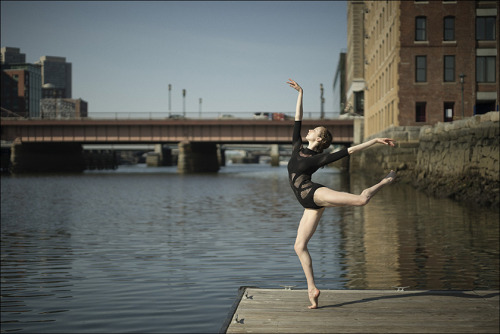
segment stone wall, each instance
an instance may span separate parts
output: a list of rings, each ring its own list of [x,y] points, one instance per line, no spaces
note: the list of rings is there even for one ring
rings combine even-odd
[[[367,138],[367,140],[377,137],[385,137],[395,139],[395,147],[380,145],[373,146],[363,151],[354,154],[350,156],[350,170],[352,173],[361,172],[375,175],[378,177],[382,177],[391,170],[397,170],[401,180],[410,180],[414,172],[417,162],[417,158],[419,147],[419,135],[421,127],[411,126],[404,127],[392,127],[372,137]],[[364,141],[362,137],[354,145]]]
[[[499,208],[499,112],[491,112],[484,115],[479,115],[462,120],[448,123],[439,123],[433,126],[411,127],[392,127],[373,137],[391,137],[397,141],[395,148],[378,145],[351,156],[350,172],[361,172],[383,176],[389,169],[397,169],[400,182],[409,183],[426,192],[441,197],[449,197],[461,201],[478,204],[482,206]]]
[[[414,183],[419,187],[439,196],[447,196],[463,201],[470,201],[486,206],[493,206],[498,207],[499,197],[499,112],[492,112],[487,114],[475,116],[464,120],[450,123],[439,123],[433,127],[427,126],[423,127],[420,132],[420,147],[417,158]]]

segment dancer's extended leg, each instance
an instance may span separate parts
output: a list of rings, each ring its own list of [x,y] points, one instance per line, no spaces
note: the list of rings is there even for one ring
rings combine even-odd
[[[326,187],[318,188],[314,194],[314,201],[317,205],[326,207],[339,206],[362,206],[366,205],[375,194],[384,186],[393,182],[396,176],[396,172],[392,171],[378,183],[371,187],[364,190],[360,195],[356,195],[344,192],[335,191]]]
[[[294,248],[299,258],[306,277],[308,288],[308,293],[311,304],[310,309],[318,308],[318,300],[320,293],[320,291],[315,284],[311,257],[308,250],[307,245],[314,233],[325,208],[317,210],[309,209],[305,209],[303,216],[300,222],[295,243]]]

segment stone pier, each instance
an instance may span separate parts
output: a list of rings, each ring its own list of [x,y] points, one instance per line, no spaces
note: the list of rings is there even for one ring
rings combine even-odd
[[[1,165],[0,170],[1,168],[1,173],[8,173],[10,169],[11,165],[11,145],[1,143]]]
[[[173,162],[172,154],[172,150],[167,145],[161,144],[156,144],[155,147],[154,152],[148,152],[146,159],[147,166],[152,167],[168,166],[172,166],[172,160]]]
[[[226,166],[226,164],[225,149],[221,146],[223,145],[218,144],[217,147],[217,154],[219,166],[224,167],[222,166]]]
[[[178,164],[178,172],[186,174],[191,173],[218,172],[219,168],[219,162],[217,144],[213,143],[206,143],[185,141],[178,144],[179,149]]]
[[[271,145],[271,150],[270,154],[271,162],[271,166],[275,167],[279,166],[279,146],[278,144],[275,144]]]
[[[77,143],[30,143],[14,142],[11,151],[11,172],[15,174],[18,173],[57,172],[82,172],[86,167],[82,145]]]

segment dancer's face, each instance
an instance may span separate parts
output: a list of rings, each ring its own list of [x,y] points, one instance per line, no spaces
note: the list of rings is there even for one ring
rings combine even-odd
[[[322,129],[320,128],[322,127],[316,127],[318,128],[310,129],[308,132],[307,137],[306,135],[306,140],[311,141],[316,141],[321,139],[320,137]]]

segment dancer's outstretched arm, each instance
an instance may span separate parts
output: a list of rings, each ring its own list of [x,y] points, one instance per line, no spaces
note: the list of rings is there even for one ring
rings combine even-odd
[[[394,140],[389,138],[375,138],[373,139],[368,141],[348,148],[348,153],[351,154],[356,153],[354,152],[360,151],[373,145],[377,143],[388,145],[392,147],[394,147]]]
[[[289,78],[288,84],[293,88],[299,92],[296,108],[295,121],[302,121],[303,115],[302,98],[303,100],[303,90],[294,80],[290,79]]]

